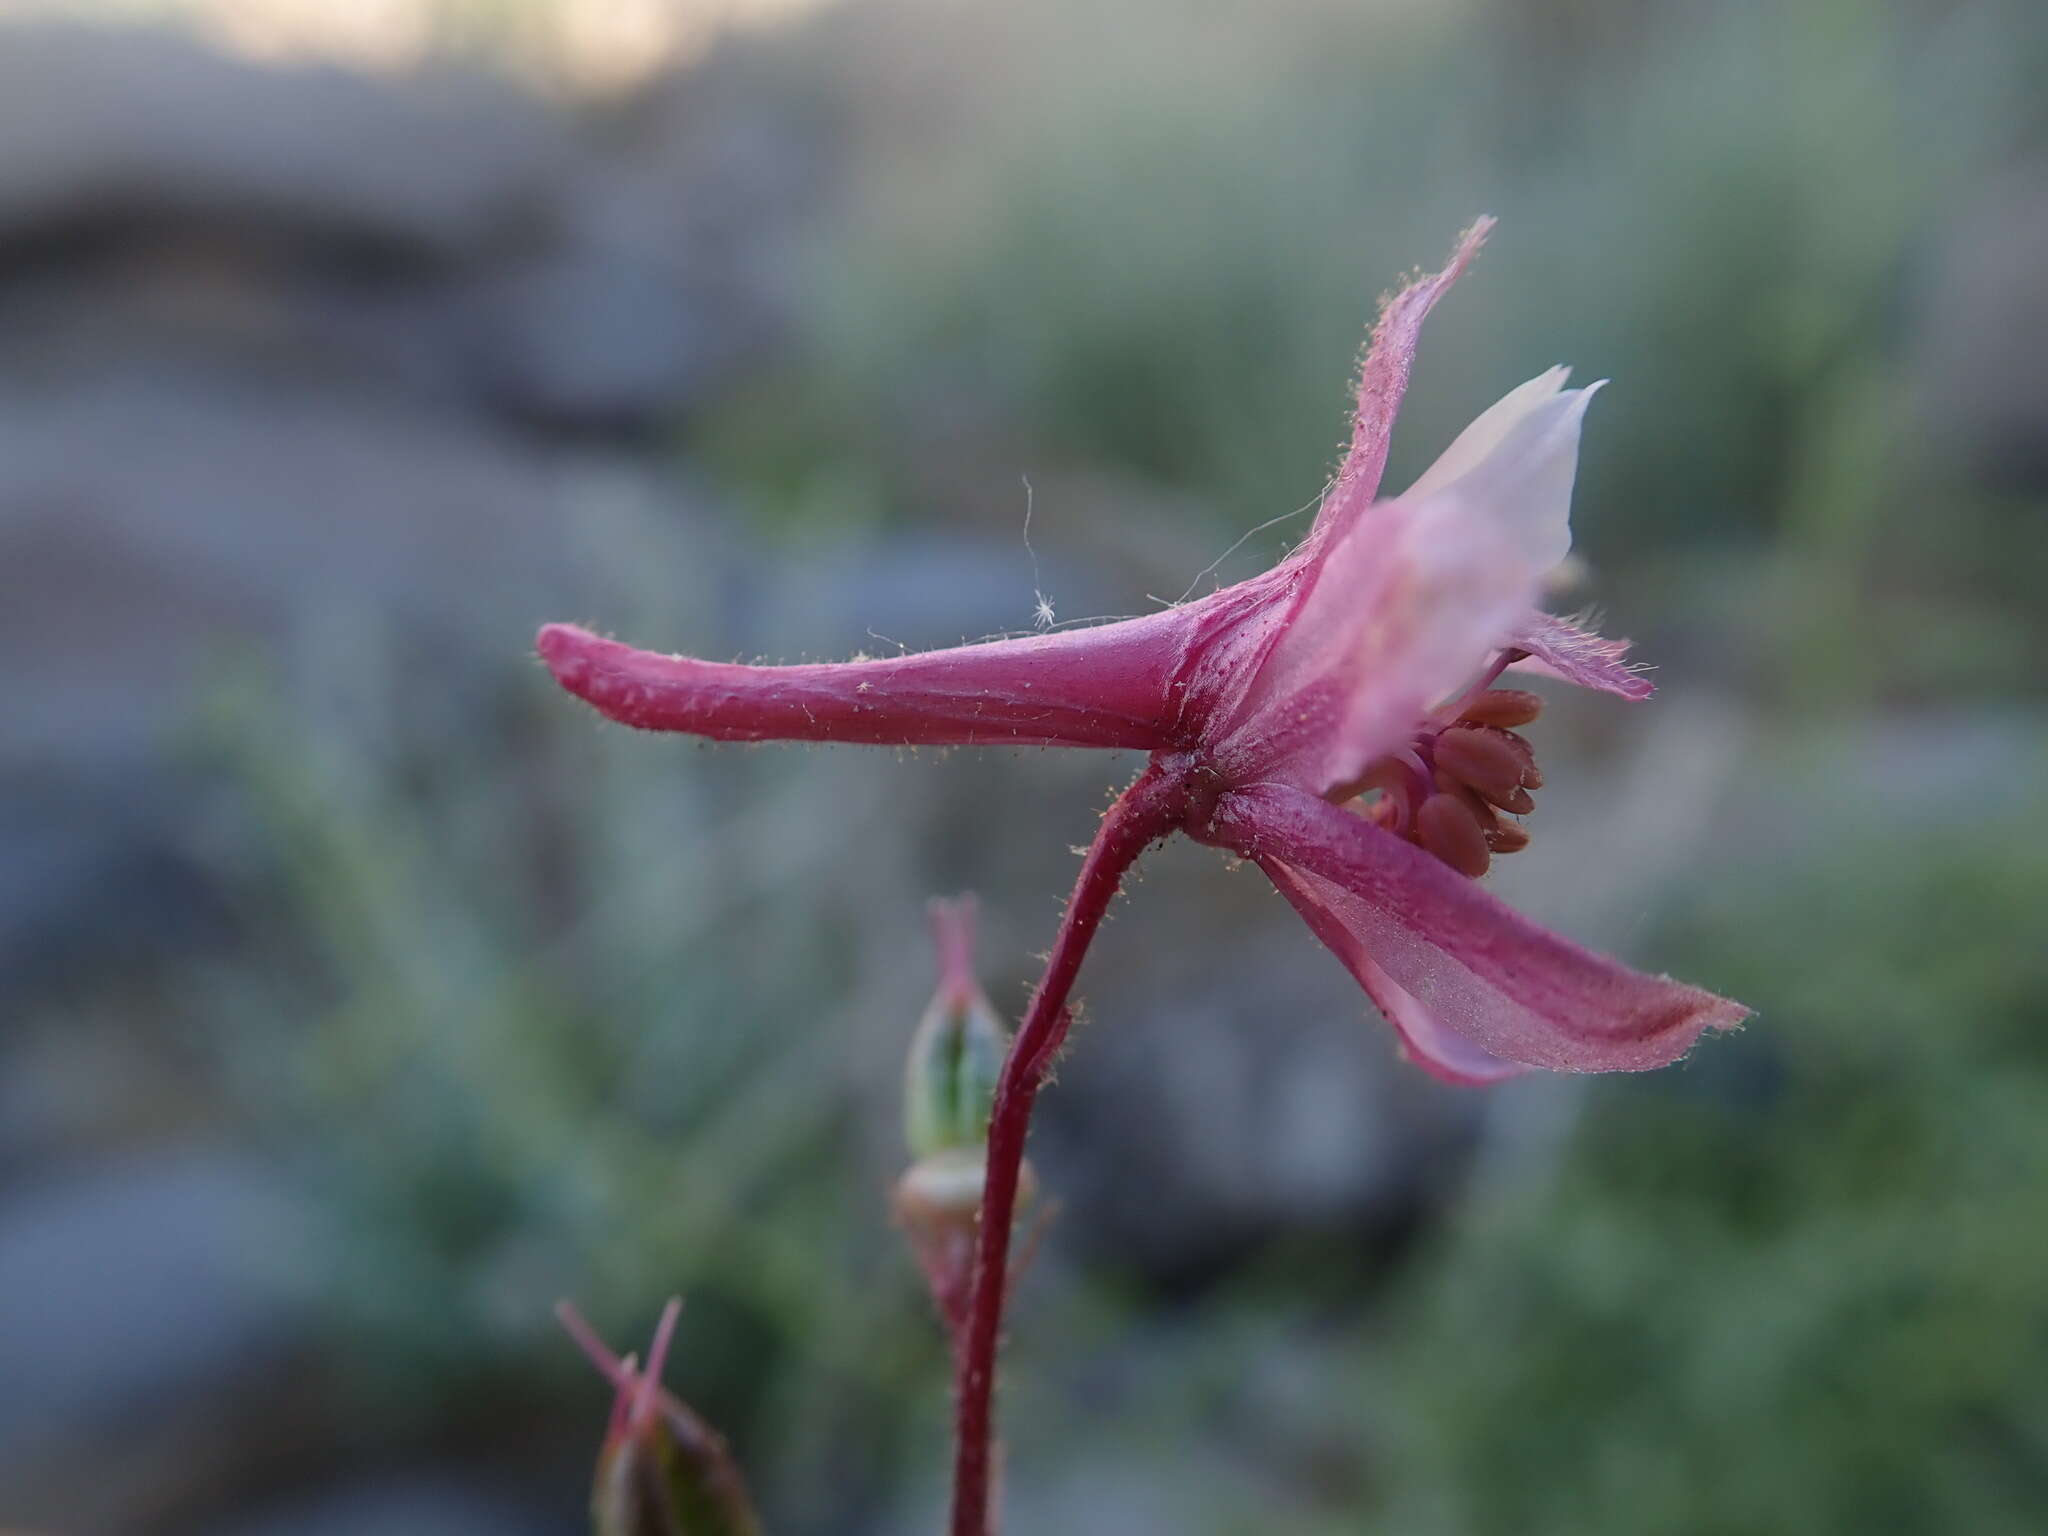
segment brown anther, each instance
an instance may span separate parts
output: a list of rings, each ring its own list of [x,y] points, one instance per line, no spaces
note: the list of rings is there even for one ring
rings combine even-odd
[[[1494,826],[1486,833],[1489,850],[1496,855],[1506,855],[1521,851],[1529,845],[1531,838],[1526,828],[1519,822],[1495,818]]]
[[[1509,728],[1529,723],[1539,717],[1544,701],[1535,693],[1512,689],[1489,689],[1477,695],[1462,707],[1460,718],[1463,723]]]
[[[1527,739],[1514,731],[1493,727],[1479,727],[1481,731],[1491,739],[1500,743],[1516,755],[1522,766],[1522,787],[1533,789],[1541,787],[1541,775],[1535,763],[1533,749]]]
[[[1485,798],[1500,809],[1519,816],[1530,814],[1535,809],[1534,800],[1527,789],[1518,788],[1502,796],[1485,795]]]
[[[1514,810],[1506,798],[1522,790],[1534,761],[1525,743],[1505,731],[1486,727],[1454,727],[1438,734],[1433,747],[1435,763],[1472,787],[1494,804]]]
[[[1486,836],[1470,808],[1460,796],[1448,793],[1430,795],[1416,817],[1416,838],[1423,848],[1458,873],[1474,878],[1485,875],[1490,863]]]
[[[1490,836],[1498,821],[1494,808],[1469,786],[1443,769],[1438,768],[1433,775],[1436,791],[1454,795],[1464,803],[1483,832]]]

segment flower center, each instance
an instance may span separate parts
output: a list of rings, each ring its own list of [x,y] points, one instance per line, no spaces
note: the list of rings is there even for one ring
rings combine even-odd
[[[1487,873],[1492,856],[1514,853],[1529,845],[1529,834],[1517,819],[1535,809],[1532,793],[1544,783],[1530,745],[1514,728],[1530,723],[1541,713],[1542,700],[1530,692],[1490,687],[1505,658],[1483,683],[1427,719],[1408,748],[1373,765],[1361,787],[1372,794],[1359,809],[1377,825],[1415,843],[1461,874],[1477,878]]]

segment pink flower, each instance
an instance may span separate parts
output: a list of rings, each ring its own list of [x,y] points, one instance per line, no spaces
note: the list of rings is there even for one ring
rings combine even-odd
[[[1748,1014],[1739,1004],[1589,952],[1519,916],[1476,883],[1491,859],[1527,844],[1519,821],[1543,781],[1519,727],[1541,708],[1536,696],[1491,686],[1510,665],[1637,700],[1652,690],[1623,660],[1626,648],[1538,610],[1543,581],[1570,550],[1569,510],[1582,416],[1599,386],[1569,389],[1561,367],[1526,382],[1480,415],[1405,493],[1376,500],[1390,436],[1424,318],[1478,249],[1491,223],[1483,220],[1464,235],[1445,270],[1409,285],[1384,306],[1361,371],[1351,447],[1304,542],[1269,571],[1202,599],[1134,620],[886,659],[784,667],[722,664],[635,650],[569,625],[544,627],[537,648],[562,685],[623,724],[727,739],[1142,748],[1153,755],[1144,779],[1152,836],[1176,830],[1254,861],[1365,988],[1417,1062],[1445,1079],[1485,1083],[1534,1067],[1565,1071],[1641,1070],[1671,1063],[1706,1029],[1731,1027]]]

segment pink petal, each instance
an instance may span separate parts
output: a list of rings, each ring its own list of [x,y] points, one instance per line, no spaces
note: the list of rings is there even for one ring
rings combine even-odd
[[[1505,644],[1528,653],[1528,659],[1515,663],[1515,668],[1638,701],[1650,698],[1655,689],[1646,677],[1624,660],[1631,643],[1625,639],[1609,639],[1541,611],[1533,611],[1511,630]]]
[[[1342,916],[1346,897],[1342,887],[1273,858],[1263,858],[1260,865],[1317,936],[1360,982],[1384,1018],[1397,1032],[1410,1059],[1443,1080],[1464,1085],[1483,1085],[1524,1073],[1529,1067],[1497,1057],[1439,1024],[1427,1008],[1376,963]]]
[[[1450,288],[1486,239],[1496,220],[1483,216],[1463,233],[1443,270],[1415,281],[1383,304],[1360,374],[1351,446],[1335,481],[1320,508],[1312,537],[1325,531],[1338,532],[1373,502],[1384,471],[1392,430],[1408,381],[1423,321],[1436,301]]]
[[[1355,523],[1296,574],[1294,589],[1272,599],[1278,634],[1256,670],[1238,676],[1233,702],[1206,729],[1215,762],[1226,782],[1248,783],[1274,777],[1321,793],[1356,776],[1364,764],[1403,745],[1432,704],[1473,670],[1506,623],[1529,603],[1536,581],[1527,575],[1513,585],[1485,539],[1460,537],[1454,543],[1428,538],[1421,504],[1385,503],[1369,522]]]
[[[1371,991],[1383,978],[1399,989],[1389,1016],[1417,1053],[1442,1074],[1483,1081],[1506,1062],[1570,1072],[1643,1070],[1664,1066],[1682,1056],[1706,1028],[1730,1028],[1749,1015],[1741,1005],[1678,982],[1637,972],[1536,925],[1413,845],[1303,791],[1267,784],[1226,795],[1202,837],[1257,860],[1304,911],[1321,935]]]
[[[1519,404],[1445,487],[1385,503],[1270,572],[1258,627],[1274,636],[1254,665],[1237,667],[1231,691],[1200,722],[1219,769],[1230,783],[1275,779],[1323,794],[1358,777],[1372,761],[1403,746],[1431,707],[1469,682],[1487,656],[1529,616],[1540,584],[1569,546],[1569,506],[1583,416],[1594,389],[1549,391]]]
[[[1559,464],[1566,499],[1586,392],[1567,392],[1516,427],[1479,467],[1436,493],[1380,504],[1372,518],[1352,523],[1295,567],[1292,592],[1276,591],[1269,601],[1278,632],[1257,668],[1241,674],[1235,697],[1206,727],[1218,766],[1231,783],[1273,778],[1323,793],[1356,778],[1371,761],[1403,746],[1431,707],[1464,685],[1527,613],[1557,555]]]
[[[1190,610],[1171,611],[1097,627],[872,660],[816,665],[764,666],[718,663],[633,649],[573,625],[551,624],[540,630],[536,649],[562,686],[616,721],[638,728],[687,732],[726,741],[796,740],[908,745],[1053,745],[1153,749],[1167,745],[1178,705],[1171,685],[1185,650]]]

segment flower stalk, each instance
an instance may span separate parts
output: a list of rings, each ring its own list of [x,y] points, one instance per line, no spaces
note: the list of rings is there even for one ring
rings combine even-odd
[[[1089,947],[1129,868],[1146,848],[1178,827],[1188,804],[1184,765],[1176,772],[1155,762],[1123,793],[1104,816],[1078,876],[1045,969],[999,1077],[990,1120],[984,1191],[966,1330],[956,1363],[956,1446],[952,1536],[988,1536],[995,1460],[993,1397],[1002,1321],[1010,1276],[1009,1251],[1025,1145],[1035,1099],[1073,1021],[1068,1000]]]

